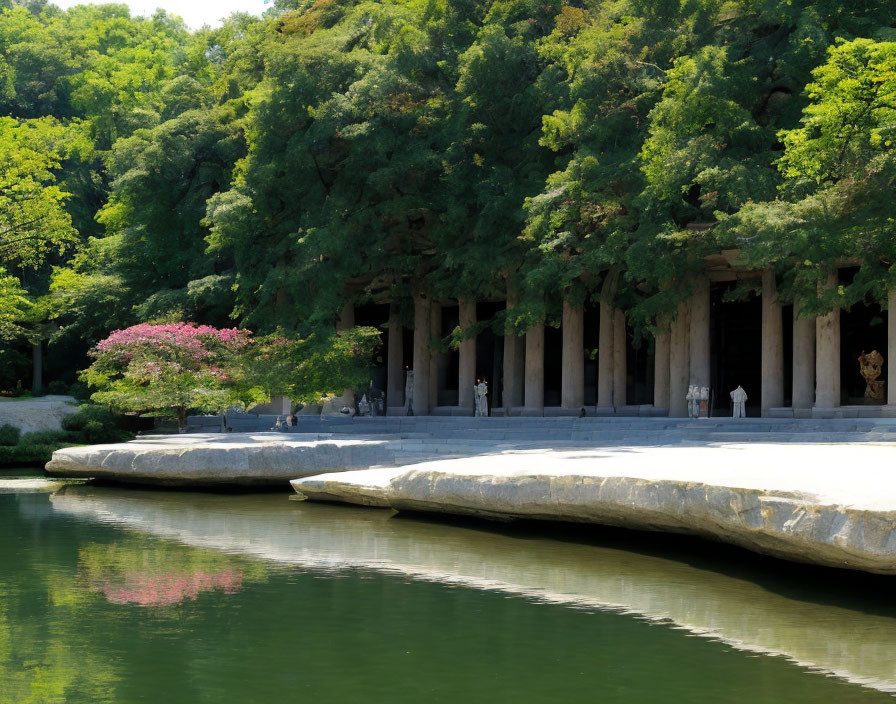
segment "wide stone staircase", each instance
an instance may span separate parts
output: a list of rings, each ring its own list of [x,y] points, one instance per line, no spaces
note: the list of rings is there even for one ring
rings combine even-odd
[[[385,440],[400,464],[504,451],[546,448],[558,449],[606,447],[695,446],[740,443],[896,443],[896,419],[841,419],[717,418],[696,420],[661,418],[619,418],[521,417],[501,418],[445,417],[391,417],[367,418],[299,417],[298,425],[278,432],[292,439],[324,440],[349,436]],[[278,417],[240,414],[227,417],[227,423],[234,433],[270,432]],[[201,432],[220,430],[222,419],[215,417],[195,417],[190,419],[190,430]]]

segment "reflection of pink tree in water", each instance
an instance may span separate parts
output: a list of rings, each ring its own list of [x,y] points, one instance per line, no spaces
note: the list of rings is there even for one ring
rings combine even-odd
[[[241,570],[226,569],[219,572],[211,573],[204,572],[153,574],[140,571],[128,571],[124,576],[124,581],[104,581],[96,587],[109,602],[119,604],[137,604],[145,606],[165,606],[177,604],[187,600],[195,600],[201,592],[220,590],[227,594],[235,593],[242,588],[243,574]]]

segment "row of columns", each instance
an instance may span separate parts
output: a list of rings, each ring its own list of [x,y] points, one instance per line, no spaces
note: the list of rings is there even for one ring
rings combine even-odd
[[[506,335],[504,345],[503,405],[507,408],[519,408],[523,414],[540,415],[544,410],[544,323],[538,323],[529,327],[524,336]],[[419,293],[414,300],[414,331],[429,331],[429,335],[415,334],[413,359],[414,377],[414,412],[419,415],[427,415],[437,403],[438,354],[431,351],[431,342],[441,336],[441,306]],[[623,312],[602,303],[601,312],[598,405],[609,407],[625,406],[627,373],[626,362],[626,322]],[[584,404],[584,308],[567,301],[563,305],[562,322],[562,369],[561,408],[578,411]],[[458,407],[472,414],[474,407],[473,381],[476,371],[476,340],[473,336],[462,339],[459,346],[458,385]],[[400,384],[403,347],[403,330],[397,316],[390,317],[387,367],[389,398],[400,398],[403,392]],[[459,325],[462,330],[471,330],[477,324],[475,300],[461,299],[459,303]],[[513,309],[515,301],[510,297],[507,308]]]
[[[668,409],[671,417],[686,417],[688,385],[710,386],[710,280],[704,276],[693,279],[689,298],[679,304],[673,316],[659,320],[655,341],[654,406]],[[840,308],[817,318],[800,318],[800,301],[795,302],[792,323],[793,346],[792,401],[793,409],[831,409],[840,405]],[[523,337],[506,334],[504,348],[503,405],[534,416],[544,412],[544,323],[530,326]],[[611,305],[616,283],[608,276],[601,297],[598,360],[597,409],[617,409],[626,404],[626,323],[624,313]],[[761,408],[764,414],[784,404],[784,323],[773,270],[762,272]],[[419,415],[428,414],[437,403],[438,355],[431,350],[431,340],[441,338],[441,306],[420,293],[414,300],[414,329],[425,334],[414,334],[414,411]],[[567,299],[562,309],[562,359],[561,408],[578,411],[584,404],[584,308]],[[474,406],[473,381],[476,370],[476,340],[471,335],[459,344],[458,405],[472,414]],[[388,361],[388,398],[402,398],[404,388],[402,369],[403,329],[396,314],[389,320]],[[887,358],[896,362],[896,289],[889,296]],[[477,324],[475,300],[459,300],[460,328],[468,331]],[[888,404],[896,404],[896,383],[888,384]],[[824,286],[831,288],[837,286],[837,275],[833,272]],[[517,302],[510,295],[507,306],[511,312]],[[341,329],[350,316],[345,312],[340,318]]]

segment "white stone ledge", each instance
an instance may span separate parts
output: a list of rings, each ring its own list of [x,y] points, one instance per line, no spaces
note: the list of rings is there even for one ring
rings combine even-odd
[[[199,434],[151,436],[125,443],[68,448],[56,451],[45,469],[48,476],[87,478],[127,483],[179,486],[224,485],[252,486],[263,485],[284,485],[292,478],[326,472],[347,470],[394,463],[395,455],[386,438],[318,438],[314,436],[276,433],[241,434]]]
[[[896,575],[896,476],[891,469],[896,450],[894,445],[749,444],[712,447],[644,447],[523,451],[422,463],[398,471],[374,469],[341,475],[301,478],[291,482],[297,492],[308,497],[356,503],[387,505],[395,509],[460,514],[501,520],[532,519],[596,523],[637,529],[691,534],[726,542],[784,559]]]

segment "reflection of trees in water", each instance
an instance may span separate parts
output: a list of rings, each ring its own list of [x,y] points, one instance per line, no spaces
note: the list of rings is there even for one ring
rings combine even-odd
[[[59,561],[39,551],[15,553],[15,560],[0,547],[0,565],[9,560],[17,569],[0,577],[0,704],[66,704],[71,701],[116,704],[119,685],[128,678],[128,673],[120,670],[117,657],[105,639],[95,637],[97,624],[102,622],[107,603],[163,607],[193,602],[202,594],[216,591],[228,595],[239,591],[245,583],[265,581],[268,569],[261,563],[208,550],[128,535],[111,544],[89,543],[78,550],[77,570],[60,569]],[[165,617],[176,612],[157,607],[155,614]]]
[[[101,585],[101,590],[108,602],[119,604],[137,604],[145,606],[164,606],[176,604],[188,600],[195,600],[201,592],[216,590],[221,590],[228,594],[236,593],[242,586],[242,572],[229,570],[211,574],[200,572],[189,574],[174,573],[157,576],[140,572],[126,574],[123,582],[106,582]]]
[[[119,604],[133,604],[156,607],[169,606],[197,599],[202,592],[219,591],[228,594],[240,591],[246,578],[256,582],[264,577],[264,569],[257,565],[249,565],[247,561],[213,552],[179,545],[144,541],[133,538],[110,545],[91,543],[79,549],[78,578],[91,591],[102,593],[108,602]]]
[[[75,699],[95,704],[116,703],[115,686],[124,677],[106,655],[83,645],[83,636],[85,629],[84,596],[74,589],[72,580],[53,573],[51,566],[42,566],[35,560],[27,568],[27,580],[0,582],[0,704],[64,704]],[[40,616],[35,616],[35,609],[40,609]]]

